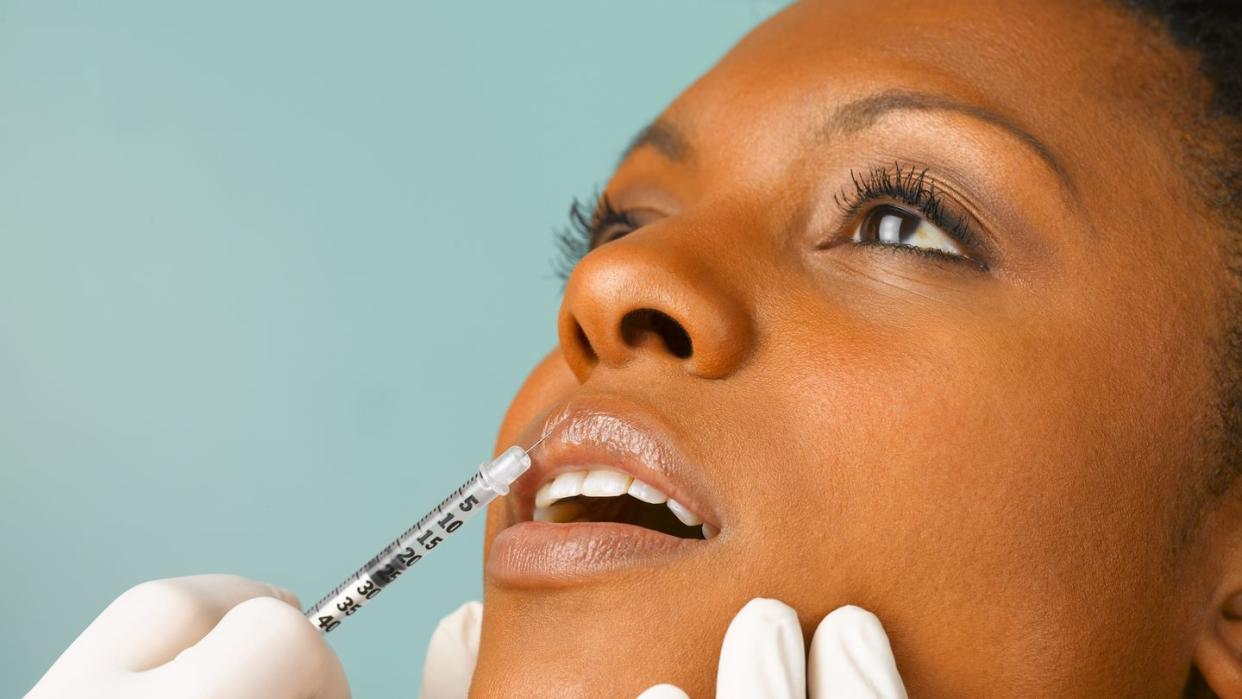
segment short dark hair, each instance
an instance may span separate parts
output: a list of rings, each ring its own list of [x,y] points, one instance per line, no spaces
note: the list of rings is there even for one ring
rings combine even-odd
[[[1219,351],[1219,435],[1205,487],[1212,499],[1229,492],[1242,476],[1242,0],[1117,0],[1144,22],[1162,30],[1177,48],[1192,54],[1210,90],[1206,97],[1194,90],[1189,90],[1192,102],[1199,102],[1196,122],[1190,126],[1184,140],[1189,161],[1196,165],[1196,176],[1205,191],[1208,206],[1218,214],[1224,236],[1223,243],[1233,289],[1222,308],[1228,323]]]

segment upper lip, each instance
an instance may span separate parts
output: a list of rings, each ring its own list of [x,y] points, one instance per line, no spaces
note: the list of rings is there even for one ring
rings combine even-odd
[[[532,467],[511,486],[516,522],[529,521],[533,518],[535,494],[538,488],[560,472],[603,467],[623,472],[659,489],[707,521],[719,527],[721,523],[710,500],[706,497],[702,473],[690,465],[660,422],[651,415],[617,399],[597,398],[572,400],[549,413],[542,423],[537,439],[545,440],[532,452]]]

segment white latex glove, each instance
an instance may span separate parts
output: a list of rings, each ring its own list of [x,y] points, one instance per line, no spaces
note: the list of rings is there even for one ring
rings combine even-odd
[[[296,596],[275,586],[229,575],[203,575],[146,582],[124,593],[101,613],[61,656],[28,695],[26,699],[75,699],[82,696],[101,699],[149,699],[173,697],[227,697],[239,699],[348,699],[349,691],[339,660],[318,631],[300,612]]]
[[[905,699],[906,694],[883,627],[874,615],[856,606],[840,607],[822,620],[813,637],[808,662],[795,610],[776,600],[756,598],[743,607],[730,624],[723,642],[717,676],[717,699],[805,699],[808,683],[812,699]],[[420,699],[460,699],[467,696],[477,656],[482,605],[471,601],[443,619],[433,634],[424,666]],[[637,699],[688,699],[684,691],[664,683],[646,690]]]
[[[419,699],[462,699],[467,697],[477,659],[483,609],[481,602],[469,601],[441,620],[432,634],[424,662]]]
[[[811,699],[905,699],[907,695],[895,664],[887,637],[880,622],[872,613],[855,606],[846,606],[836,609],[822,620],[813,636],[809,657],[805,654],[801,630],[795,611],[775,599],[753,599],[740,610],[728,628],[723,642],[717,676],[717,699],[804,699],[809,685]],[[689,699],[682,690],[666,684],[653,687],[642,693],[638,699]]]

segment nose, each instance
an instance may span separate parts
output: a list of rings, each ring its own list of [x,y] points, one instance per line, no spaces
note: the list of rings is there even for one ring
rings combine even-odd
[[[733,373],[754,348],[754,321],[739,293],[727,283],[729,258],[693,249],[693,241],[675,241],[652,230],[637,232],[598,247],[580,261],[568,280],[558,320],[558,333],[563,356],[581,383],[600,366],[621,367],[643,356],[680,365],[689,375],[717,380]]]

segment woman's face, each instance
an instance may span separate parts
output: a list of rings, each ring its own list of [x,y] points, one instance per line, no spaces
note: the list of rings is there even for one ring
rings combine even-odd
[[[556,424],[517,490],[489,510],[483,639],[474,692],[499,696],[633,696],[657,682],[673,682],[696,696],[711,696],[721,638],[732,616],[752,597],[776,597],[797,609],[808,636],[823,615],[843,604],[864,605],[883,620],[913,696],[1176,694],[1187,673],[1208,589],[1201,536],[1192,536],[1212,393],[1223,281],[1219,234],[1176,169],[1175,103],[1157,98],[1152,77],[1174,69],[1137,26],[1100,3],[1058,2],[843,0],[798,3],[760,27],[675,102],[629,153],[608,184],[604,239],[573,269],[559,315],[560,346],[536,367],[516,398],[500,431],[499,447],[529,443]],[[605,469],[637,475],[720,530],[711,539],[681,538],[657,530],[700,536],[701,531],[635,505],[553,506],[552,518],[619,519],[623,524],[532,522],[535,490],[559,473]]]

